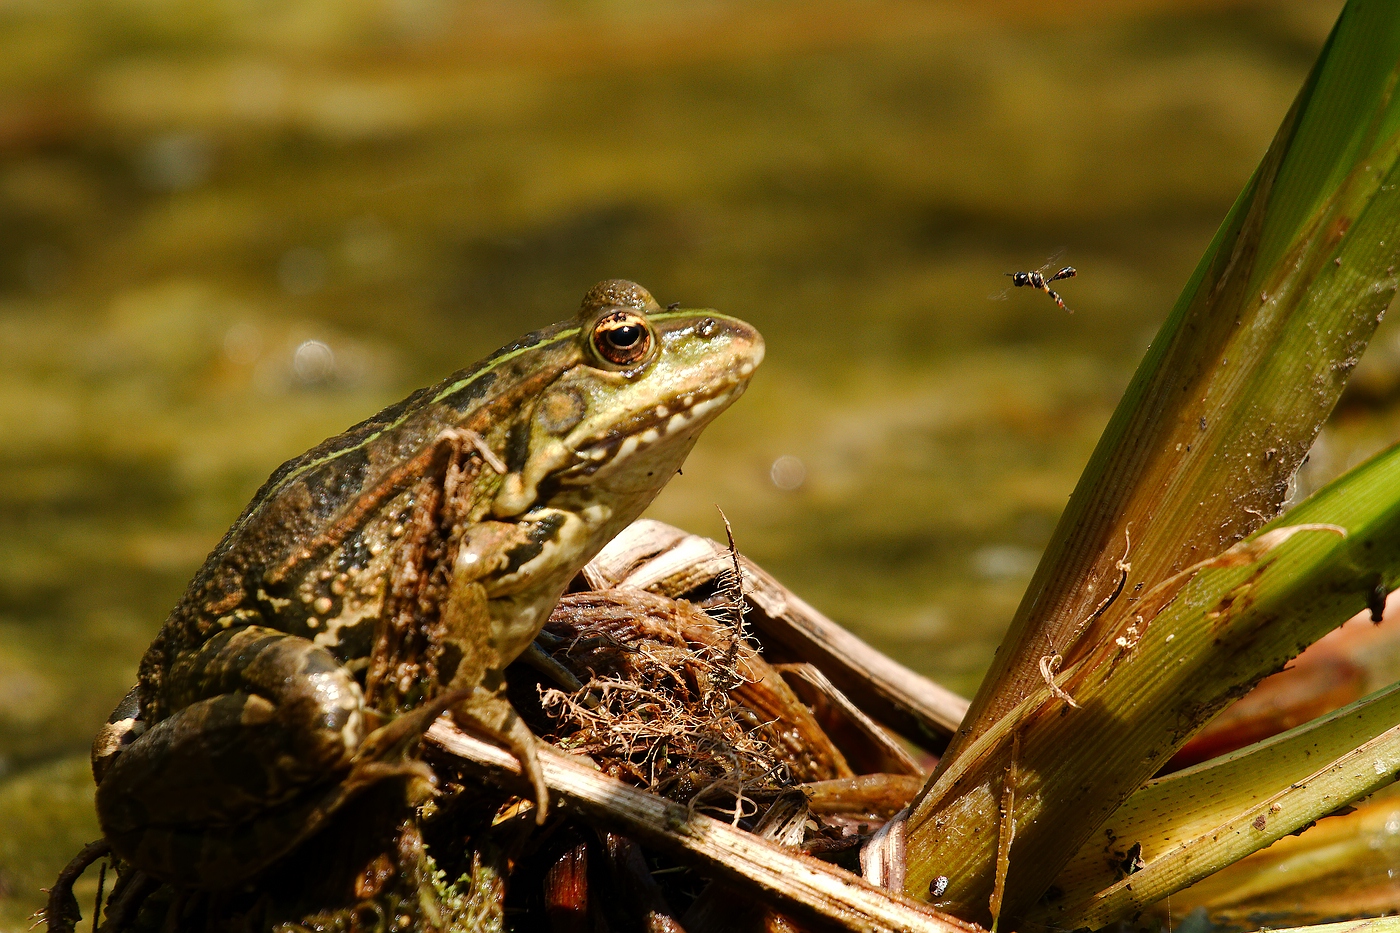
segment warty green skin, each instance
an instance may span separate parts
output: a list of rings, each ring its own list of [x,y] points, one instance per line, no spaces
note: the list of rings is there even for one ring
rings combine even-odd
[[[662,310],[642,287],[615,279],[590,290],[576,318],[530,334],[279,467],[207,559],[142,660],[138,684],[93,744],[99,822],[117,855],[158,879],[214,889],[242,882],[296,846],[354,794],[387,776],[407,776],[420,794],[432,779],[421,764],[401,762],[403,748],[448,704],[460,724],[495,736],[521,756],[544,804],[531,736],[503,696],[503,669],[530,645],[570,580],[616,532],[637,517],[679,468],[701,429],[741,393],[763,354],[763,340],[748,324],[707,310]],[[621,310],[643,315],[655,342],[651,354],[630,367],[607,363],[589,340],[600,320]]]

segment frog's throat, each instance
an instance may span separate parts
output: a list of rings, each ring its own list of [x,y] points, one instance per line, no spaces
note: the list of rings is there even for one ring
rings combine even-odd
[[[744,391],[746,382],[740,381],[709,387],[686,394],[671,405],[660,404],[646,410],[620,430],[571,440],[579,462],[559,474],[563,482],[587,481],[618,469],[632,456],[651,447],[694,435]]]
[[[693,436],[743,392],[747,382],[739,381],[692,391],[669,403],[659,403],[604,433],[585,432],[547,441],[533,449],[523,470],[506,474],[493,502],[492,513],[497,518],[506,518],[522,514],[538,504],[540,483],[551,477],[566,485],[586,483],[619,469],[625,462],[641,451]]]

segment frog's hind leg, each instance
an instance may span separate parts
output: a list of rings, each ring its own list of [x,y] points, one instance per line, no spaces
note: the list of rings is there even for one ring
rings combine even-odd
[[[326,800],[353,765],[365,728],[359,685],[329,652],[307,640],[263,627],[247,626],[223,631],[169,669],[166,695],[175,713],[147,727],[132,741],[112,751],[112,736],[93,756],[103,764],[96,800],[100,824],[115,853],[156,877],[198,887],[225,887],[251,876],[304,839],[344,800]],[[136,719],[126,703],[112,717]]]

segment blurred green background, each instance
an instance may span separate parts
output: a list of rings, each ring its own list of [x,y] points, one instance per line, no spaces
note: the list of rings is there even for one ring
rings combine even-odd
[[[770,352],[748,396],[712,428],[650,514],[714,536],[723,506],[742,548],[809,600],[900,660],[967,694],[974,690],[1074,482],[1143,349],[1278,125],[1341,5],[1340,0],[1214,0],[693,2],[454,2],[435,0],[10,0],[0,6],[0,930],[21,930],[59,865],[96,833],[85,761],[90,736],[134,678],[138,657],[207,551],[276,464],[525,331],[570,315],[588,286],[610,276],[637,279],[662,301],[718,307],[760,327]],[[1303,492],[1400,435],[1400,336],[1384,326],[1299,481]],[[1059,248],[1081,274],[1061,289],[1073,315],[1026,289],[994,302],[1008,271],[1035,268]]]

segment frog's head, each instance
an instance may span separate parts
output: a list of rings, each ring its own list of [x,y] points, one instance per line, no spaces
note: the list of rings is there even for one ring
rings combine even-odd
[[[571,364],[533,400],[528,421],[517,421],[507,442],[506,459],[511,471],[501,488],[492,511],[501,518],[537,507],[592,508],[589,524],[617,528],[636,517],[675,474],[702,429],[742,393],[764,354],[764,341],[752,326],[710,310],[662,309],[645,288],[630,282],[612,279],[590,289],[575,320]]]

